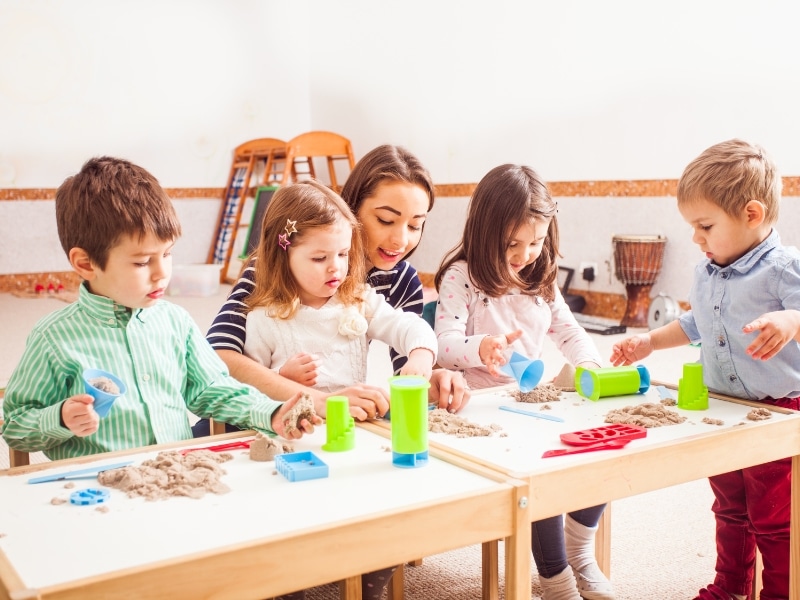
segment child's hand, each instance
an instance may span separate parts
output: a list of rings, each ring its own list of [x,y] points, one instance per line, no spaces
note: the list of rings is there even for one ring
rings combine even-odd
[[[86,437],[98,431],[100,419],[93,407],[94,400],[92,396],[88,394],[80,394],[71,397],[64,401],[61,410],[61,418],[65,427],[78,437]]]
[[[625,339],[618,343],[613,345],[610,361],[613,366],[628,365],[643,359],[651,354],[653,350],[651,342],[651,338],[649,334],[640,334]]]
[[[318,366],[316,361],[317,357],[314,355],[304,353],[300,353],[288,359],[278,372],[281,376],[306,386],[313,387],[317,381],[317,372]]]
[[[471,392],[462,373],[457,371],[452,371],[440,368],[433,371],[430,379],[431,387],[429,390],[429,401],[435,402],[438,408],[442,408],[447,410],[451,413],[455,413],[465,407],[470,398]]]
[[[793,310],[784,310],[766,313],[744,326],[742,331],[746,334],[756,331],[760,332],[753,342],[747,347],[746,351],[754,360],[768,360],[774,356],[789,342],[795,338],[800,330],[800,312]]]
[[[506,353],[511,344],[522,336],[522,330],[517,330],[506,335],[488,336],[481,340],[479,351],[479,355],[483,363],[494,377],[500,375],[499,367],[506,363]]]
[[[311,420],[303,419],[297,424],[297,429],[288,434],[286,433],[284,419],[305,393],[299,392],[281,405],[281,407],[273,413],[271,423],[273,431],[286,439],[297,439],[301,438],[303,434],[310,434],[314,432],[314,426],[323,424],[322,418],[315,414]]]
[[[400,370],[400,375],[418,375],[423,377],[429,381],[432,373],[434,361],[434,356],[430,350],[423,348],[417,348],[410,352],[406,362]]]

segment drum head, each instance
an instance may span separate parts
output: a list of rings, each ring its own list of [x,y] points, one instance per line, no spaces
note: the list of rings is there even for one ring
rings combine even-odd
[[[680,317],[681,312],[680,308],[676,301],[664,294],[660,294],[652,299],[650,305],[648,312],[648,326],[651,330],[669,323]]]

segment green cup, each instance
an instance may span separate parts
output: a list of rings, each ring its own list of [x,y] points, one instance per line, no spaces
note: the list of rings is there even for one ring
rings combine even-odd
[[[645,393],[650,388],[650,373],[642,364],[636,366],[610,367],[594,369],[577,368],[575,376],[575,387],[579,394],[594,401],[602,397],[628,395]]]
[[[323,450],[331,452],[339,452],[349,450],[355,447],[355,422],[349,411],[349,402],[347,397],[343,396],[333,396],[326,399],[326,442],[322,447]]]
[[[697,363],[686,363],[683,368],[683,376],[679,381],[677,406],[682,409],[691,410],[707,410],[709,406],[708,397],[709,399],[708,389],[703,383],[703,369],[701,364]]]
[[[428,461],[428,391],[430,384],[428,380],[420,376],[397,376],[389,379],[390,391],[391,432],[392,442],[393,464],[401,468],[412,468],[424,466]]]

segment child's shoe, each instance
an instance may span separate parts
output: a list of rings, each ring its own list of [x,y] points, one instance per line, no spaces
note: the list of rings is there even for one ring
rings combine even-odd
[[[564,524],[567,560],[574,574],[580,596],[586,600],[614,600],[615,596],[612,584],[606,577],[597,564],[595,556],[595,534],[598,526],[588,527],[581,524],[567,515]]]
[[[747,600],[747,596],[743,595],[738,595],[729,593],[713,583],[706,588],[701,589],[694,600]]]
[[[567,566],[563,571],[550,578],[539,577],[539,584],[543,591],[542,600],[581,600],[579,592],[578,594],[576,581],[571,567]]]

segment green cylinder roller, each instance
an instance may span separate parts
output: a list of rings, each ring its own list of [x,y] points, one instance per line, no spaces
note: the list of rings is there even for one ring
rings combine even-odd
[[[349,411],[349,402],[347,397],[343,396],[333,396],[326,399],[326,443],[322,445],[323,450],[331,452],[338,452],[352,449],[355,445],[355,422]]]
[[[594,401],[604,397],[638,394],[644,394],[650,387],[650,373],[642,364],[636,366],[610,367],[594,369],[577,368],[575,376],[575,387],[579,394]]]
[[[701,364],[697,363],[688,363],[683,365],[683,376],[679,381],[677,406],[682,409],[691,410],[707,410],[709,406],[708,397],[708,389],[703,383],[703,369]]]
[[[431,384],[422,376],[397,376],[389,379],[390,395],[391,428],[393,463],[396,467],[409,468],[424,466],[428,461],[428,390]]]

